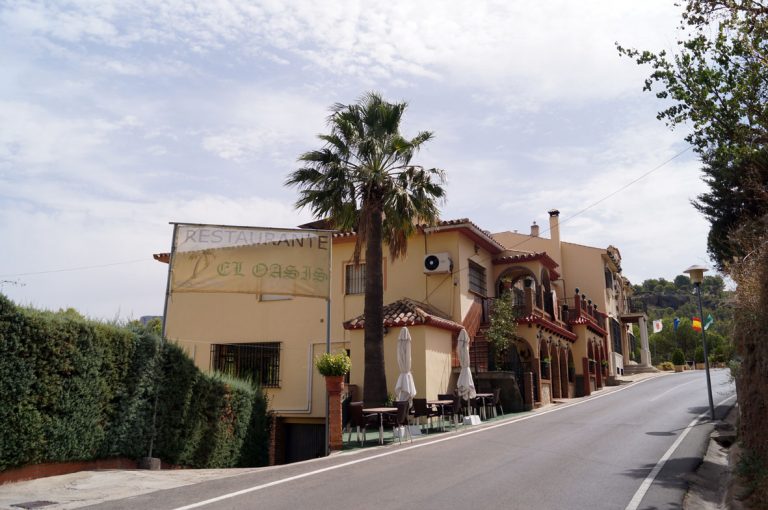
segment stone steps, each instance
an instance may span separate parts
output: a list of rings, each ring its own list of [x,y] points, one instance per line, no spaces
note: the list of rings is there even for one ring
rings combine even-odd
[[[660,371],[652,366],[632,365],[624,365],[624,375],[631,375],[643,373],[656,373]]]

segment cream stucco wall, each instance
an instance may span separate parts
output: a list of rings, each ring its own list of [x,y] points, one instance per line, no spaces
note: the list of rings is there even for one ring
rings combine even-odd
[[[209,370],[211,343],[281,342],[281,383],[279,388],[269,389],[273,408],[279,415],[315,417],[324,416],[325,393],[323,381],[313,366],[313,358],[325,349],[326,331],[326,301],[321,299],[297,298],[278,301],[262,301],[256,296],[241,294],[176,294],[169,303],[166,325],[167,336],[184,347],[201,369]],[[415,234],[409,241],[407,257],[394,261],[384,247],[384,303],[388,304],[407,297],[430,305],[455,322],[461,323],[475,301],[475,295],[469,291],[469,260],[485,267],[487,296],[495,296],[494,283],[501,268],[491,265],[492,254],[486,249],[487,243],[478,243],[460,226],[451,225],[431,232]],[[503,245],[517,250],[546,253],[563,264],[558,270],[563,275],[565,290],[561,291],[563,282],[551,282],[561,298],[572,298],[576,286],[596,303],[601,311],[606,311],[603,249],[510,232],[493,235]],[[332,257],[330,336],[334,349],[349,348],[352,359],[351,383],[363,387],[364,354],[362,330],[346,331],[342,323],[363,314],[364,295],[345,295],[345,267],[353,261],[354,238],[334,238]],[[410,327],[413,340],[413,372],[419,396],[432,398],[446,390],[451,378],[451,358],[452,332],[428,326]],[[385,364],[388,390],[393,393],[398,374],[396,351],[398,328],[392,328],[384,338]],[[440,274],[424,274],[423,263],[425,254],[447,252],[453,262],[453,272]],[[539,280],[542,265],[537,262],[532,265]],[[538,351],[537,342],[531,341],[535,356]]]
[[[325,348],[326,329],[325,325],[326,305],[324,300],[303,298],[296,298],[285,301],[260,301],[257,295],[237,294],[176,293],[169,302],[166,326],[166,334],[169,340],[177,342],[192,357],[199,368],[207,371],[211,365],[211,344],[265,342],[277,342],[281,343],[280,364],[280,387],[267,389],[272,401],[272,408],[282,413],[322,416],[325,409],[312,409],[310,405],[310,391],[317,395],[317,386],[323,383],[313,366],[312,361],[319,345]],[[343,343],[336,343],[337,348],[343,347]]]
[[[412,373],[419,398],[436,398],[437,394],[447,390],[451,374],[451,363],[452,333],[448,331],[427,326],[413,326],[408,328],[412,339]],[[385,367],[388,393],[395,395],[395,388],[399,375],[399,369],[397,359],[397,345],[401,328],[391,328],[384,339],[384,347]],[[358,385],[362,391],[364,372],[364,330],[355,330],[350,332],[351,346],[352,370],[350,374],[350,383]]]
[[[273,409],[281,416],[323,417],[325,396],[323,379],[313,366],[313,358],[325,349],[326,329],[326,301],[322,299],[298,298],[266,302],[251,294],[231,294],[175,293],[169,302],[166,324],[167,337],[181,345],[201,369],[208,370],[211,365],[211,344],[280,342],[281,387],[267,389]],[[393,261],[385,246],[385,280],[384,303],[388,304],[406,297],[429,304],[454,321],[460,322],[474,299],[468,291],[468,258],[486,267],[487,287],[492,292],[490,254],[480,247],[475,253],[475,244],[458,231],[414,235],[410,240],[406,257]],[[352,359],[351,383],[363,388],[363,332],[344,330],[343,322],[363,314],[364,295],[344,295],[345,267],[353,261],[354,238],[336,238],[332,253],[330,337],[334,349],[349,348]],[[431,327],[414,327],[414,374],[420,394],[431,398],[446,390],[451,372],[451,332]],[[392,392],[398,376],[396,349],[398,329],[394,327],[385,337],[385,363],[388,388]],[[448,252],[453,262],[453,273],[425,274],[423,268],[425,253]]]

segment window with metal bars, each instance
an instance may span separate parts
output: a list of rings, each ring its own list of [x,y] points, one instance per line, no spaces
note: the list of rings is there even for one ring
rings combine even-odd
[[[346,265],[345,270],[345,294],[350,295],[361,294],[365,294],[365,270],[366,264],[362,263],[356,266],[353,264]]]
[[[486,269],[482,266],[470,260],[469,263],[469,289],[474,292],[482,296],[487,296],[486,281]]]
[[[280,358],[281,342],[264,342],[260,343],[216,344],[211,345],[211,368],[220,372],[243,378],[249,378],[263,387],[272,388],[280,387]]]
[[[618,353],[623,354],[622,344],[621,337],[621,327],[618,321],[612,318],[610,320],[610,332],[613,342],[613,350]]]

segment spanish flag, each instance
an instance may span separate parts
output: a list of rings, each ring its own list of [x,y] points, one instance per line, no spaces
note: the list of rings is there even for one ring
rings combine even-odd
[[[702,331],[702,326],[701,319],[698,317],[693,317],[692,320],[692,328],[697,331],[700,332]]]

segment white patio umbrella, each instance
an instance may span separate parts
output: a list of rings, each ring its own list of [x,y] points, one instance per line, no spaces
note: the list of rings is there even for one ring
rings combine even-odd
[[[399,334],[397,352],[398,364],[400,373],[395,388],[395,393],[396,399],[401,401],[413,399],[417,392],[414,380],[411,372],[412,368],[411,337],[407,327],[403,327]]]
[[[476,397],[476,391],[471,372],[469,366],[470,362],[469,345],[469,338],[466,330],[462,329],[459,335],[457,348],[458,352],[461,369],[457,384],[457,394],[468,401]]]

